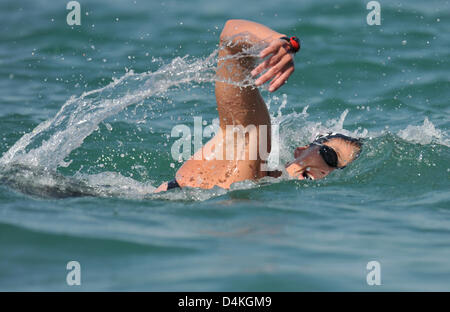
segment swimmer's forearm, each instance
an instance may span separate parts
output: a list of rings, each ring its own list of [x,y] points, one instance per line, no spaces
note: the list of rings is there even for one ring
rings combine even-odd
[[[237,20],[233,19],[227,21],[222,31],[220,38],[222,43],[226,42],[233,41],[233,43],[239,43],[243,38],[246,44],[263,43],[270,43],[274,40],[278,39],[286,35],[277,32],[264,25],[255,22],[244,20]]]

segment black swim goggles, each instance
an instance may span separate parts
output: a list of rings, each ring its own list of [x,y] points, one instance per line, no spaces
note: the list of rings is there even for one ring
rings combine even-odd
[[[314,142],[309,144],[310,147],[318,146],[319,148],[319,153],[327,165],[333,168],[338,168],[338,159],[337,154],[334,149],[329,146],[325,145]]]
[[[361,143],[360,139],[352,138],[341,134],[333,133],[329,133],[326,135],[319,135],[309,146],[319,146],[319,153],[327,165],[333,168],[342,169],[347,166],[338,167],[338,157],[336,151],[330,146],[323,144],[333,138],[341,138],[347,141],[354,142],[361,147]],[[359,153],[358,153],[355,158],[359,157]]]

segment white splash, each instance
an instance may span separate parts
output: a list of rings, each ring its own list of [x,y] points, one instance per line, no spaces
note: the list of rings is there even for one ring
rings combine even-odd
[[[422,144],[423,145],[433,143],[435,142],[445,146],[450,147],[450,141],[448,137],[444,132],[440,130],[435,128],[434,124],[426,117],[425,117],[423,125],[417,126],[408,125],[405,130],[401,130],[396,134],[401,138],[410,142]]]
[[[293,160],[293,149],[298,146],[306,145],[314,140],[318,134],[323,134],[331,132],[336,132],[353,137],[364,138],[368,137],[368,130],[360,128],[353,131],[348,130],[344,128],[344,122],[350,110],[346,109],[336,118],[331,118],[324,123],[307,120],[309,114],[307,113],[308,105],[304,106],[302,113],[292,112],[283,116],[282,110],[286,107],[287,99],[287,95],[283,94],[282,99],[275,96],[269,99],[269,103],[273,107],[279,105],[277,111],[271,115],[271,121],[273,125],[278,125],[280,130],[280,142],[273,142],[273,146],[278,143],[277,147],[280,153],[280,163],[285,163]],[[269,156],[269,167],[275,168],[271,166],[272,160]]]
[[[177,57],[169,64],[164,66],[155,72],[149,72],[137,74],[130,70],[119,79],[116,79],[108,85],[99,89],[84,93],[79,97],[71,97],[62,107],[55,117],[40,124],[31,132],[26,134],[5,153],[0,160],[0,166],[14,163],[54,170],[59,166],[67,166],[71,163],[64,162],[64,158],[81,145],[86,137],[94,131],[103,120],[120,112],[128,106],[138,103],[152,95],[164,93],[171,87],[189,83],[199,83],[207,81],[214,81],[217,50],[204,59],[197,59],[190,61],[185,57]]]
[[[156,188],[152,185],[152,181],[148,181],[144,183],[140,182],[128,177],[125,177],[118,173],[114,172],[104,172],[102,173],[89,175],[85,174],[76,175],[75,178],[85,182],[96,191],[96,196],[108,196],[123,197],[137,199],[142,199],[153,192]]]

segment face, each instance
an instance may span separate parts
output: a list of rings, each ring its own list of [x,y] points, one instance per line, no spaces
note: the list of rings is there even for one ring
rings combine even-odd
[[[319,146],[315,145],[299,147],[294,151],[294,155],[295,159],[294,161],[286,165],[286,170],[291,177],[297,178],[301,180],[306,179],[311,179],[315,180],[323,178],[335,169],[335,168],[329,166],[323,159],[319,152]]]
[[[298,147],[294,152],[295,160],[292,162],[286,165],[286,170],[290,176],[303,180],[304,179],[311,179],[315,180],[323,178],[335,169],[327,164],[322,157],[319,152],[320,147],[316,145],[307,145],[309,146]],[[332,148],[336,152],[338,159],[338,166],[341,167],[348,165],[355,157],[358,151],[349,143],[339,138],[334,138],[322,143]]]

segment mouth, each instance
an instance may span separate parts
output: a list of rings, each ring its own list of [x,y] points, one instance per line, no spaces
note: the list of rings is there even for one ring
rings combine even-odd
[[[287,164],[286,167],[288,170],[290,176],[301,180],[315,180],[315,178],[308,172],[309,167],[307,168],[303,168],[294,162]],[[294,165],[295,164],[291,170],[290,165]]]
[[[310,175],[305,171],[299,176],[303,177],[303,179],[310,180],[315,180],[313,179],[315,178]]]

